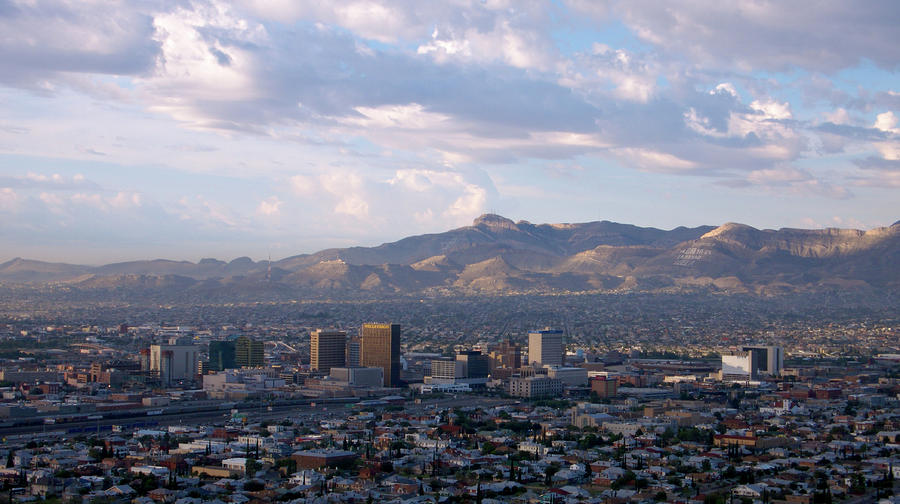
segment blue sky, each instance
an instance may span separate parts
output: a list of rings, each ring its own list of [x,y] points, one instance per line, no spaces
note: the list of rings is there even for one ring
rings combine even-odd
[[[0,182],[0,262],[16,257],[95,264],[142,258],[279,258],[334,246],[367,245],[463,226],[487,211],[537,223],[607,220],[664,228],[740,222],[762,228],[880,227],[900,220],[900,3],[868,1],[863,8],[848,2],[824,1],[811,10],[805,2],[602,1],[566,0],[539,2],[488,0],[439,2],[352,0],[139,1],[0,1]]]

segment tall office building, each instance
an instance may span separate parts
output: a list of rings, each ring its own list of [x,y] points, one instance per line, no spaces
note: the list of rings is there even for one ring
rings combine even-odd
[[[367,367],[381,367],[384,371],[384,387],[399,387],[400,375],[400,346],[401,330],[399,324],[367,323],[362,325],[360,333],[360,365]]]
[[[741,349],[746,352],[750,352],[754,354],[754,375],[764,375],[779,376],[783,368],[783,349],[779,346],[745,346]]]
[[[561,330],[553,330],[549,328],[542,330],[529,332],[528,357],[528,364],[532,364],[536,363],[543,366],[549,365],[560,366],[564,365],[564,356],[563,333]]]
[[[193,345],[190,338],[180,338],[172,337],[167,344],[154,344],[149,347],[149,364],[150,372],[157,372],[163,385],[169,386],[180,380],[193,380],[198,373],[198,348]]]
[[[466,378],[465,373],[465,364],[461,361],[446,358],[430,360],[430,372],[429,374],[430,380],[426,379],[426,382],[435,383],[455,383],[457,379],[462,379]]]
[[[319,329],[311,333],[310,338],[310,359],[311,369],[328,373],[334,367],[344,367],[346,362],[346,348],[347,340],[346,333],[342,331],[327,331]]]
[[[463,362],[463,376],[466,378],[487,378],[489,374],[489,356],[484,355],[479,351],[473,350],[459,352],[456,357],[456,362]]]
[[[521,348],[518,344],[512,343],[508,337],[499,344],[491,347],[490,355],[491,361],[490,363],[492,372],[496,368],[505,368],[516,369],[520,368],[522,364],[521,353]]]
[[[204,370],[222,371],[226,369],[232,369],[236,367],[236,348],[235,341],[231,340],[223,341],[211,341],[209,344],[209,363],[205,365]]]
[[[361,367],[360,358],[360,338],[358,335],[349,338],[347,341],[346,352],[346,363],[347,367]]]
[[[264,343],[250,338],[246,336],[241,336],[235,341],[236,355],[235,363],[237,367],[265,367]]]
[[[721,354],[721,365],[720,378],[724,381],[748,381],[756,379],[756,370],[757,364],[756,360],[757,354],[751,351],[734,351]]]

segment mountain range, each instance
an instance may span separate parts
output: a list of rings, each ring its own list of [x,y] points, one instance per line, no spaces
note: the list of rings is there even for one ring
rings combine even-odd
[[[848,229],[794,229],[762,230],[736,223],[663,230],[604,221],[568,224],[535,224],[486,213],[470,225],[441,233],[413,236],[374,247],[350,247],[294,256],[271,262],[240,258],[227,262],[208,258],[197,262],[162,260],[135,261],[96,266],[50,263],[17,258],[0,265],[0,282],[7,285],[48,285],[88,291],[169,291],[205,293],[230,291],[255,292],[274,290],[296,296],[332,296],[366,293],[512,293],[527,292],[636,291],[654,292],[705,289],[733,293],[771,294],[826,290],[896,290],[900,283],[900,224],[864,231]]]

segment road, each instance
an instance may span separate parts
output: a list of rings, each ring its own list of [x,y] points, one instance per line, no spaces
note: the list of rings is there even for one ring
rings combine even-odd
[[[107,418],[55,424],[43,424],[0,428],[0,438],[9,439],[19,436],[40,433],[60,433],[65,436],[110,431],[102,427],[147,422],[154,422],[159,426],[208,424],[215,425],[223,425],[230,416],[230,411],[226,409],[211,409],[205,411],[164,413],[156,415],[147,415],[145,411],[136,412],[131,416],[116,418]],[[347,406],[348,402],[328,402],[316,401],[316,407],[293,401],[288,404],[275,403],[270,406],[264,403],[257,405],[242,404],[235,407],[240,413],[246,414],[249,422],[257,422],[265,420],[308,419],[315,416],[316,420],[330,418],[346,418],[349,414]],[[406,403],[405,411],[423,414],[430,405],[441,409],[470,406],[491,407],[506,404],[513,404],[516,400],[460,395],[456,397],[424,401],[420,404]],[[82,432],[69,432],[75,429]]]

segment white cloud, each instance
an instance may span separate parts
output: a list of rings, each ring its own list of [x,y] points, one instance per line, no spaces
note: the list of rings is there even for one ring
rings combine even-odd
[[[882,131],[892,133],[900,133],[900,129],[897,128],[899,120],[892,111],[887,111],[876,116],[876,120],[873,127]]]
[[[18,209],[21,199],[21,197],[12,188],[4,187],[0,189],[0,211],[13,213]]]
[[[336,213],[349,215],[358,219],[365,219],[369,217],[369,203],[359,194],[348,194],[341,197],[334,209]]]
[[[356,111],[364,117],[345,117],[344,122],[367,128],[394,128],[420,130],[438,128],[450,118],[446,115],[425,111],[423,106],[417,103],[411,103],[403,105],[390,105],[379,107],[356,107]]]
[[[102,211],[108,211],[109,207],[100,194],[95,194],[77,193],[71,196],[71,201],[75,204],[89,206]]]
[[[256,59],[249,47],[267,44],[268,34],[262,25],[242,18],[223,3],[215,2],[204,3],[196,2],[189,8],[179,7],[170,12],[158,14],[154,19],[155,38],[161,49],[159,64],[153,75],[141,80],[145,91],[154,103],[150,109],[165,113],[194,127],[218,127],[219,123],[197,106],[198,102],[214,102],[257,99],[262,93],[254,79],[256,71]],[[219,36],[211,37],[214,32]]]
[[[876,120],[873,127],[883,132],[890,134],[889,140],[872,143],[884,159],[893,161],[900,160],[900,128],[897,127],[900,120],[891,110],[877,115]]]
[[[267,216],[276,216],[280,214],[280,209],[283,203],[277,196],[270,196],[270,197],[260,202],[257,208],[257,213]]]
[[[750,103],[750,108],[759,113],[762,119],[772,119],[781,120],[792,119],[792,114],[790,104],[787,102],[780,103],[768,98],[766,101],[756,100]]]
[[[131,192],[121,191],[111,198],[107,199],[107,203],[114,209],[119,209],[139,207],[142,206],[143,202],[141,194],[136,192]]]
[[[317,183],[314,178],[300,174],[292,176],[289,180],[290,187],[297,195],[308,196],[313,195],[316,191]]]
[[[645,170],[651,171],[672,172],[690,171],[698,167],[697,163],[689,160],[680,158],[672,154],[649,149],[637,148],[624,148],[615,150],[624,161]]]
[[[482,213],[486,206],[487,196],[487,192],[484,188],[469,184],[465,185],[465,193],[455,200],[445,212],[448,216],[465,220],[469,220],[474,215]]]
[[[721,93],[725,93],[737,99],[741,99],[735,87],[732,83],[728,82],[724,82],[717,85],[714,89],[710,91],[710,94],[713,95]]]
[[[439,63],[454,61],[469,63],[494,63],[499,62],[517,68],[547,71],[553,68],[558,60],[550,43],[544,34],[528,28],[514,27],[510,21],[505,19],[498,19],[488,32],[474,28],[465,29],[458,37],[454,28],[441,30],[438,26],[432,33],[431,40],[418,46],[417,53],[423,55],[430,55]]]
[[[825,114],[825,120],[834,124],[846,125],[851,123],[851,119],[849,114],[847,110],[840,107],[836,109]]]
[[[64,204],[64,199],[60,196],[56,194],[52,193],[43,192],[39,194],[39,199],[51,209],[51,211],[59,212]]]

